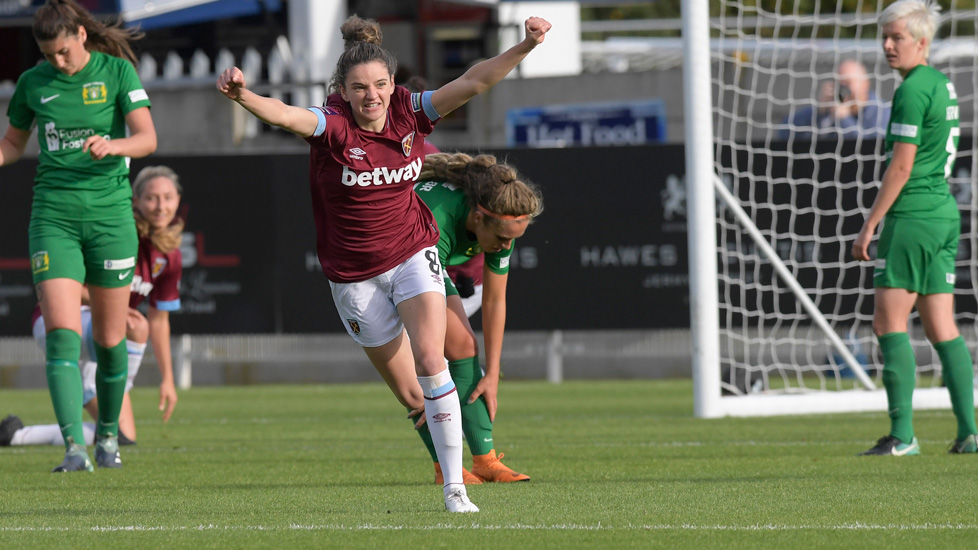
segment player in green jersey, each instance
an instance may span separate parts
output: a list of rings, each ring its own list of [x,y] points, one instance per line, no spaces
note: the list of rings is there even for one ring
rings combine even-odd
[[[149,109],[150,103],[135,71],[135,56],[128,42],[139,34],[99,22],[73,0],[50,0],[35,12],[32,33],[46,61],[20,76],[8,109],[10,124],[0,143],[0,166],[9,164],[22,157],[33,129],[37,125],[40,151],[29,230],[29,243],[34,284],[46,327],[46,371],[53,407],[66,444],[65,460],[54,472],[93,470],[85,444],[82,417],[82,384],[78,369],[81,341],[81,307],[83,285],[87,284],[90,293],[93,335],[98,366],[96,378],[99,417],[96,430],[95,457],[99,467],[121,467],[118,449],[118,422],[127,380],[126,320],[137,247],[127,157],[144,157],[156,150],[156,135]]]
[[[534,184],[519,180],[515,169],[496,161],[494,156],[438,153],[426,156],[415,190],[432,212],[439,226],[438,253],[444,267],[463,264],[477,254],[484,252],[483,328],[485,344],[486,367],[484,374],[479,361],[478,343],[463,306],[459,293],[446,272],[447,320],[445,355],[462,404],[462,428],[473,457],[473,470],[465,475],[466,483],[529,481],[529,476],[516,472],[501,463],[502,454],[495,454],[491,427],[496,415],[501,352],[506,313],[506,286],[514,240],[522,236],[533,219],[543,211],[542,195]],[[436,482],[440,483],[441,470],[424,425],[418,429],[435,462]]]
[[[887,63],[905,79],[894,94],[886,144],[889,160],[878,194],[851,251],[856,260],[870,260],[868,248],[877,227],[883,220],[874,272],[875,302],[873,329],[878,338],[884,364],[883,375],[891,421],[890,433],[861,455],[915,455],[921,452],[912,427],[912,400],[916,371],[914,352],[907,333],[908,318],[916,306],[927,337],[937,351],[957,422],[957,434],[948,451],[954,453],[978,453],[972,375],[972,357],[954,321],[955,260],[960,232],[960,214],[948,184],[958,145],[959,113],[955,87],[942,73],[927,65],[929,50],[938,23],[939,5],[929,0],[899,0],[882,11],[879,20]]]

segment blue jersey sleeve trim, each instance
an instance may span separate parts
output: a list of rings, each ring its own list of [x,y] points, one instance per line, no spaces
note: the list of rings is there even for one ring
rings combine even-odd
[[[155,306],[156,309],[162,311],[175,311],[180,309],[181,303],[180,298],[175,300],[167,301],[158,301]]]
[[[306,109],[314,113],[317,117],[318,123],[313,135],[317,137],[321,135],[324,131],[326,126],[326,120],[325,115],[321,109],[317,107],[310,107]]]
[[[434,121],[440,119],[441,115],[437,111],[433,105],[431,99],[433,92],[431,91],[424,91],[421,96],[422,107],[429,120]]]

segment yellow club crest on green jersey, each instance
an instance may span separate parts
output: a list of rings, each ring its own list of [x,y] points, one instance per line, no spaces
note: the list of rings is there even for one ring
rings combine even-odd
[[[31,263],[32,265],[32,273],[37,274],[49,270],[49,256],[47,251],[38,251],[33,254]]]
[[[104,82],[94,82],[83,85],[83,100],[85,105],[98,104],[107,102],[107,90]]]

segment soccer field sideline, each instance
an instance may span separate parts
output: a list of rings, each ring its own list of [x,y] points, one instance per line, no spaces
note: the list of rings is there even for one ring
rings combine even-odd
[[[15,527],[0,528],[0,532],[155,532],[186,531],[401,531],[462,531],[466,530],[485,531],[700,531],[788,531],[792,530],[835,531],[884,531],[897,530],[920,531],[945,530],[978,530],[978,523],[968,524],[937,524],[927,523],[914,525],[845,523],[836,525],[788,525],[784,524],[728,525],[634,525],[630,524],[617,526],[598,523],[594,525],[562,524],[541,525],[515,524],[486,524],[475,522],[470,525],[439,524],[414,526],[388,524],[334,525],[294,525],[282,526],[250,525],[231,526],[227,525],[155,526],[128,525],[116,526],[94,526],[89,528]]]
[[[936,548],[970,544],[977,529],[973,457],[946,455],[943,437],[954,431],[950,411],[922,411],[916,418],[924,454],[908,459],[855,457],[889,426],[885,413],[704,420],[693,418],[690,380],[569,382],[557,385],[538,382],[509,382],[502,389],[496,444],[512,464],[534,477],[529,483],[471,486],[470,495],[483,511],[474,516],[444,513],[425,452],[387,389],[380,384],[198,388],[181,393],[176,416],[167,426],[159,422],[154,389],[134,389],[140,444],[124,451],[124,470],[60,475],[47,473],[61,456],[56,447],[0,448],[0,539],[4,548],[31,548],[67,545],[104,548],[157,547],[191,548],[332,547],[486,547],[621,548],[868,547],[891,543]],[[52,417],[46,391],[0,390],[1,413],[17,412],[32,422]],[[895,483],[905,488],[905,499],[879,499]]]

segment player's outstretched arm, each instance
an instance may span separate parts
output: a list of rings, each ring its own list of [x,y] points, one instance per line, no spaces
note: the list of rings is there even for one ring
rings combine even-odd
[[[282,128],[303,137],[311,137],[318,126],[318,119],[314,113],[306,109],[288,105],[276,99],[258,95],[248,89],[243,74],[238,67],[225,70],[217,79],[217,89],[228,98],[242,106],[257,118],[267,124]]]
[[[508,274],[497,274],[490,271],[487,264],[483,272],[483,286],[482,307],[483,335],[486,361],[483,378],[479,382],[469,398],[469,403],[473,403],[481,395],[485,401],[491,421],[494,421],[498,406],[497,399],[502,347],[506,320],[506,291],[508,279]]]
[[[490,59],[481,62],[468,69],[463,75],[434,91],[431,98],[432,105],[443,117],[467,102],[473,97],[487,90],[499,82],[529,54],[536,46],[544,41],[546,34],[551,28],[551,23],[539,17],[531,17],[525,21],[526,36],[523,41],[504,52]]]
[[[171,332],[168,311],[161,311],[151,306],[148,309],[148,320],[150,340],[161,375],[159,409],[162,413],[163,422],[167,422],[172,415],[178,399],[175,388],[172,364],[170,341]]]

